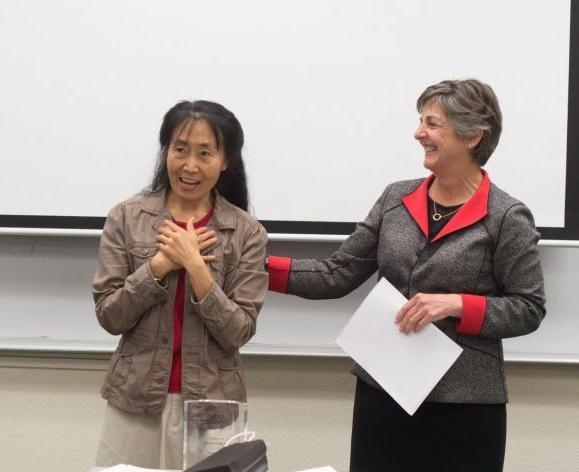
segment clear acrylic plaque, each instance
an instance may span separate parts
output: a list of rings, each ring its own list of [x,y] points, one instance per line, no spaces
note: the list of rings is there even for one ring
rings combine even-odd
[[[248,403],[226,400],[208,400],[189,400],[184,402],[184,420],[183,469],[185,470],[227,445],[252,439],[247,431],[248,423]]]

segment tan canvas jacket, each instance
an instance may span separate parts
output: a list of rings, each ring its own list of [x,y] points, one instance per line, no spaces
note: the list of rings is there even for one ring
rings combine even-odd
[[[163,221],[172,217],[165,207],[165,192],[158,192],[136,196],[115,206],[109,213],[102,233],[97,268],[92,285],[98,321],[110,334],[121,335],[119,344],[111,359],[101,393],[112,404],[126,411],[136,413],[156,413],[162,410],[167,394],[172,360],[173,306],[179,271],[170,272],[162,285],[155,281],[147,262],[156,252],[156,236]],[[187,279],[183,329],[182,354],[182,392],[185,400],[204,398],[245,401],[246,390],[239,350],[255,333],[257,316],[267,292],[268,278],[264,268],[267,232],[254,218],[216,194],[214,211],[208,226],[216,232],[219,242],[209,250],[217,258],[208,264],[215,282],[204,300],[196,301],[191,297],[191,287]]]

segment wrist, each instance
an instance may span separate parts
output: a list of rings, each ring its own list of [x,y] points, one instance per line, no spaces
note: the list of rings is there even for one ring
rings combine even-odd
[[[160,283],[166,276],[170,270],[170,268],[166,266],[153,257],[153,258],[149,259],[149,268],[152,274],[154,279]]]
[[[462,296],[459,294],[452,294],[451,297],[453,297],[452,304],[454,308],[453,311],[452,316],[460,319],[462,316],[463,305]]]
[[[188,272],[194,272],[200,269],[205,268],[207,267],[205,262],[200,254],[195,254],[197,255],[192,256],[188,259],[184,265],[185,270]]]

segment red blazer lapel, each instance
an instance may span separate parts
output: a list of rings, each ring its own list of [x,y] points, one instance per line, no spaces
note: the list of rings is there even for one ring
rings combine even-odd
[[[436,241],[447,235],[460,230],[473,224],[485,217],[488,213],[488,199],[491,181],[487,173],[483,170],[483,180],[474,194],[458,211],[431,242]],[[418,225],[428,240],[428,209],[427,199],[428,187],[434,178],[434,174],[425,179],[418,188],[404,197],[402,201],[412,217]]]
[[[425,179],[417,189],[402,198],[403,203],[412,217],[418,225],[427,239],[429,234],[428,227],[428,222],[427,195],[429,186],[435,175],[431,175]]]

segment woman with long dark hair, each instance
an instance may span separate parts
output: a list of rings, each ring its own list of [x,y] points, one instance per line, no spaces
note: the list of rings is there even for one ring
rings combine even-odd
[[[182,469],[183,401],[190,399],[218,399],[246,401],[246,390],[239,350],[255,333],[257,316],[267,291],[268,278],[264,269],[267,235],[263,227],[247,213],[248,199],[245,170],[241,152],[244,138],[240,123],[231,112],[219,104],[207,101],[182,101],[166,112],[160,131],[160,151],[152,184],[146,191],[117,205],[110,211],[103,230],[93,288],[98,321],[109,333],[122,336],[111,361],[101,392],[107,403],[103,428],[97,454],[96,466],[106,466],[121,463],[153,468]]]

